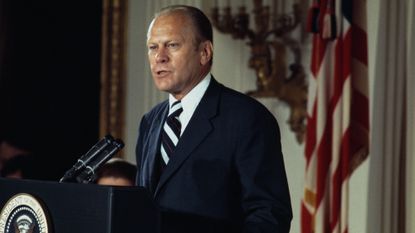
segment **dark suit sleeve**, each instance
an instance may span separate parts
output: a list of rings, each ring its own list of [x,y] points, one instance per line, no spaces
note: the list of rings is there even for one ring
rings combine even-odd
[[[242,189],[242,207],[245,214],[244,232],[249,233],[259,232],[274,233],[288,233],[290,228],[290,223],[292,218],[292,214],[289,191],[286,176],[281,148],[279,127],[274,117],[269,113],[265,111],[257,111],[249,117],[246,123],[245,121],[238,132],[237,151],[235,159]]]

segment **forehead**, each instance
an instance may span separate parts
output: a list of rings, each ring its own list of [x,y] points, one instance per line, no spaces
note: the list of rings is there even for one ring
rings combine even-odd
[[[186,33],[192,34],[193,29],[193,25],[191,22],[190,18],[182,13],[178,12],[171,12],[164,14],[160,15],[153,20],[150,25],[147,35],[147,39],[151,39],[151,37],[168,36],[181,35],[190,36]]]

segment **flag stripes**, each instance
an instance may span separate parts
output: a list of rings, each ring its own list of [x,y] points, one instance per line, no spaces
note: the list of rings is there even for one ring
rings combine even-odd
[[[307,129],[305,151],[306,165],[304,191],[301,212],[302,233],[343,233],[348,232],[348,180],[353,170],[368,155],[368,139],[369,119],[367,75],[367,47],[365,13],[365,0],[321,0],[314,2],[311,11],[314,15],[317,11],[319,16],[313,15],[308,18],[318,21],[309,23],[314,29],[311,65],[311,78],[309,88]]]

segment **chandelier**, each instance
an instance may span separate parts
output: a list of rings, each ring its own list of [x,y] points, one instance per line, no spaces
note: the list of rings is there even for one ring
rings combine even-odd
[[[274,0],[270,5],[263,5],[262,0],[253,0],[253,6],[252,15],[248,14],[245,6],[239,7],[237,13],[233,15],[228,1],[228,5],[220,10],[216,3],[211,12],[212,25],[220,32],[229,34],[235,39],[242,40],[246,40],[250,50],[249,67],[255,70],[256,76],[256,90],[247,91],[247,94],[254,97],[275,97],[287,103],[290,107],[290,117],[288,121],[291,129],[296,135],[297,140],[300,144],[304,141],[307,98],[307,91],[306,76],[301,61],[301,45],[298,39],[295,39],[291,34],[300,25],[302,12],[299,3],[293,3],[291,12],[284,12],[286,0]],[[293,58],[290,64],[287,62],[289,54]],[[253,19],[252,28],[251,25],[251,16]]]

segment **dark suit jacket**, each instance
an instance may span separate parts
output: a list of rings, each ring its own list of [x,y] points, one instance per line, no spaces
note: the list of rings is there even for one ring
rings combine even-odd
[[[169,110],[168,101],[163,102],[155,107],[143,117],[140,126],[136,152],[138,170],[137,185],[146,187],[154,196],[155,200],[163,211],[162,222],[174,222],[182,216],[183,224],[193,223],[204,230],[187,229],[169,230],[162,225],[162,232],[268,232],[273,233],[289,231],[292,214],[289,192],[281,149],[279,127],[273,115],[261,104],[252,98],[223,86],[213,78],[181,137],[167,166],[159,178],[160,138],[161,129]],[[168,213],[178,213],[172,216]],[[168,229],[174,229],[171,225]]]

